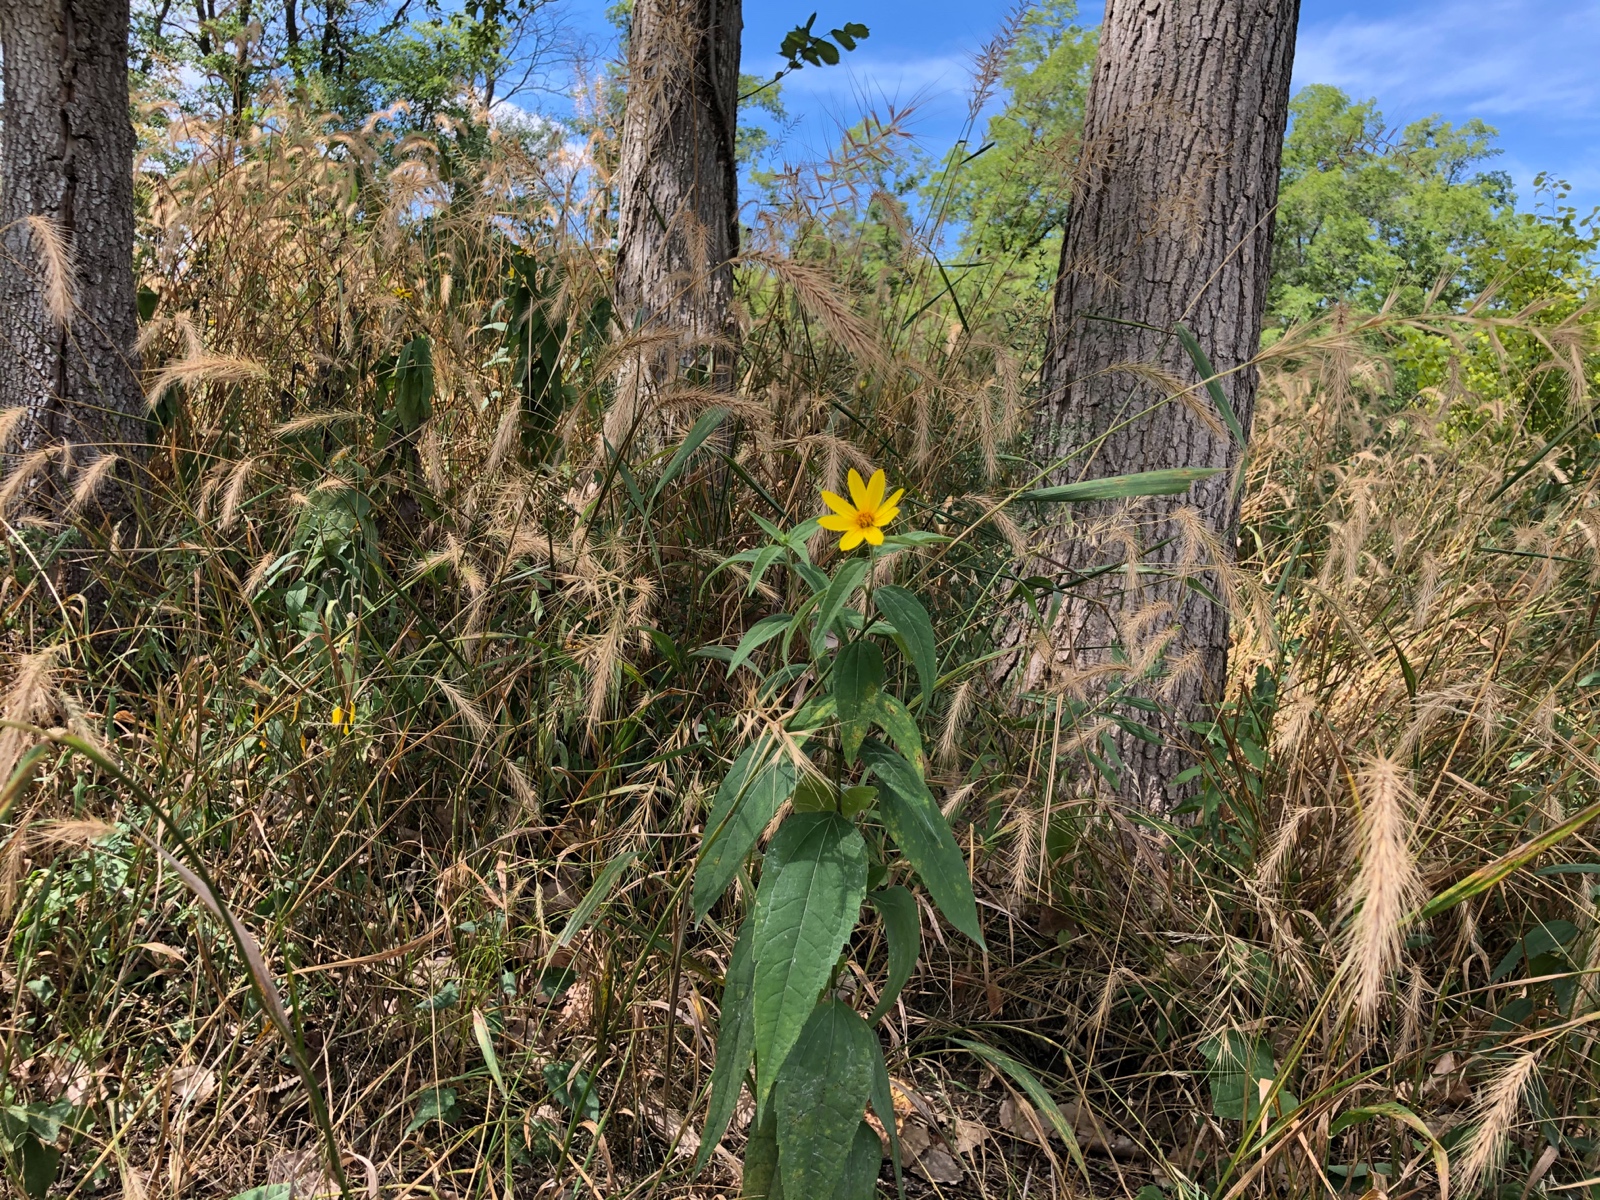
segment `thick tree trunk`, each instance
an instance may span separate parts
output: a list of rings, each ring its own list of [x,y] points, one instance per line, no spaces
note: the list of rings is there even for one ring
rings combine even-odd
[[[625,328],[638,331],[650,348],[619,379],[619,400],[606,434],[615,442],[637,423],[655,424],[649,413],[664,382],[694,367],[703,371],[701,382],[715,388],[729,387],[736,328],[732,318],[733,260],[739,248],[735,143],[742,0],[637,0],[629,41],[629,84],[619,164],[619,228],[615,285],[618,315]]]
[[[1127,568],[1070,586],[1042,646],[1022,665],[1025,687],[1063,687],[1097,700],[1120,692],[1158,701],[1162,710],[1121,709],[1160,734],[1160,746],[1118,730],[1112,733],[1125,764],[1118,790],[1129,800],[1159,809],[1179,798],[1173,779],[1190,763],[1188,722],[1204,720],[1226,682],[1229,610],[1203,593],[1225,594],[1221,573],[1204,567],[1217,554],[1232,562],[1239,510],[1234,478],[1244,451],[1214,409],[1192,360],[1171,331],[1186,324],[1208,355],[1247,439],[1258,380],[1248,363],[1259,348],[1299,0],[1109,0],[1087,104],[1081,164],[1069,211],[1034,442],[1040,465],[1074,454],[1050,476],[1053,484],[1178,466],[1224,468],[1184,496],[1141,501],[1132,509],[1082,506],[1045,531],[1045,560],[1066,580],[1120,559]],[[1180,399],[1169,399],[1173,379],[1189,388]]]
[[[135,349],[137,322],[133,263],[132,128],[129,111],[127,71],[129,0],[3,0],[0,4],[0,46],[3,50],[5,106],[0,145],[0,410],[25,409],[27,415],[13,436],[12,449],[24,454],[54,448],[53,470],[40,475],[31,499],[47,511],[59,509],[76,480],[103,454],[142,458],[146,424]]]

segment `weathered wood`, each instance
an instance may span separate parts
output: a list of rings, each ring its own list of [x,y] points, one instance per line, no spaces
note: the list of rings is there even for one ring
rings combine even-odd
[[[42,477],[31,498],[46,510],[58,507],[76,469],[83,469],[103,452],[134,460],[142,456],[146,425],[135,345],[137,324],[133,262],[133,128],[130,120],[127,74],[129,0],[5,0],[0,5],[0,43],[4,56],[5,117],[0,135],[0,409],[24,408],[28,415],[12,441],[14,452],[61,446],[53,470]],[[71,315],[65,323],[52,313],[46,235],[30,217],[48,220],[70,258]]]
[[[691,364],[707,368],[711,387],[728,387],[737,329],[732,316],[733,260],[739,249],[735,144],[742,0],[639,0],[634,9],[629,40],[629,83],[618,171],[619,217],[615,288],[619,320],[648,340],[669,334],[671,343],[652,347],[619,381],[622,394],[612,432],[619,432],[652,403],[650,393]]]
[[[1159,729],[1162,746],[1120,733],[1117,746],[1130,769],[1120,783],[1125,798],[1158,808],[1178,798],[1171,780],[1193,759],[1183,750],[1188,722],[1204,719],[1226,681],[1229,612],[1183,582],[1210,539],[1231,561],[1239,510],[1232,479],[1243,449],[1219,421],[1195,410],[1211,406],[1192,360],[1169,330],[1187,324],[1222,376],[1223,391],[1248,437],[1258,381],[1248,362],[1259,349],[1299,0],[1109,0],[1088,98],[1081,159],[1071,199],[1034,440],[1041,464],[1083,450],[1051,475],[1052,484],[1171,467],[1212,466],[1225,469],[1187,496],[1141,502],[1135,553],[1158,573],[1115,572],[1069,590],[1049,633],[1050,650],[1036,648],[1021,663],[1022,682],[1029,687],[1069,684],[1094,697],[1126,677],[1103,669],[1120,658],[1150,662],[1152,649],[1168,638],[1151,674],[1130,690],[1161,700],[1164,714],[1129,713]],[[1044,561],[1065,577],[1126,557],[1126,542],[1114,534],[1092,546],[1083,531],[1113,515],[1111,505],[1081,507],[1046,530]],[[1193,388],[1187,402],[1164,402],[1163,375]],[[1208,539],[1177,511],[1186,505],[1197,512]],[[1154,365],[1160,372],[1127,370],[1128,363]],[[1220,581],[1212,572],[1199,580],[1216,590]]]

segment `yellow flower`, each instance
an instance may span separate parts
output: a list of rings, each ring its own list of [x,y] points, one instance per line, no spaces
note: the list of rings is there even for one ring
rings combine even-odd
[[[874,547],[884,543],[883,529],[898,515],[898,503],[905,491],[901,488],[885,500],[886,476],[882,469],[875,471],[869,482],[864,483],[856,469],[848,472],[848,483],[853,503],[825,489],[821,495],[833,512],[820,518],[820,527],[842,534],[838,549],[851,551],[865,541]]]
[[[351,730],[353,719],[353,711],[348,711],[337,705],[333,708],[331,716],[333,726],[347,735]]]

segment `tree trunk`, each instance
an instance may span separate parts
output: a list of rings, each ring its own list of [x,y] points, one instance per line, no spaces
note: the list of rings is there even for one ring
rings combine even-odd
[[[30,496],[42,509],[59,513],[69,489],[87,481],[82,475],[104,453],[139,460],[146,441],[145,407],[137,367],[132,182],[134,135],[129,114],[127,71],[129,0],[3,0],[0,4],[0,43],[4,56],[5,112],[0,144],[0,410],[26,410],[12,444],[24,454],[53,449],[56,471],[41,475]],[[113,481],[100,470],[93,479]]]
[[[735,143],[742,0],[638,0],[629,37],[629,82],[619,165],[619,227],[615,287],[619,319],[647,342],[647,349],[619,380],[619,399],[606,430],[614,445],[638,426],[671,423],[670,415],[652,415],[662,384],[688,370],[699,369],[701,382],[719,390],[729,388],[737,329],[732,318],[733,260],[739,248]]]
[[[1045,529],[1044,559],[1065,582],[1112,562],[1126,567],[1068,587],[1044,646],[1034,647],[1022,670],[1025,687],[1066,689],[1097,701],[1119,693],[1158,701],[1159,714],[1137,705],[1120,713],[1156,729],[1161,744],[1109,729],[1123,760],[1117,790],[1129,801],[1162,809],[1180,798],[1174,779],[1192,761],[1188,723],[1206,719],[1226,683],[1230,613],[1203,592],[1225,599],[1238,519],[1236,480],[1244,449],[1221,418],[1172,328],[1184,323],[1207,354],[1247,440],[1258,379],[1248,363],[1259,349],[1299,0],[1109,0],[1088,99],[1079,173],[1069,212],[1033,443],[1041,465],[1074,455],[1051,472],[1052,484],[1180,466],[1224,469],[1182,496],[1080,507]]]

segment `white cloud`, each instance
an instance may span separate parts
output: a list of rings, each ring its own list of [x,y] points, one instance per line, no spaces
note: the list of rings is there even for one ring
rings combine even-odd
[[[1332,83],[1358,97],[1377,96],[1381,105],[1482,116],[1537,114],[1549,120],[1586,120],[1600,113],[1600,0],[1440,0],[1412,4],[1379,19],[1348,18],[1303,24],[1298,39],[1296,83]]]

